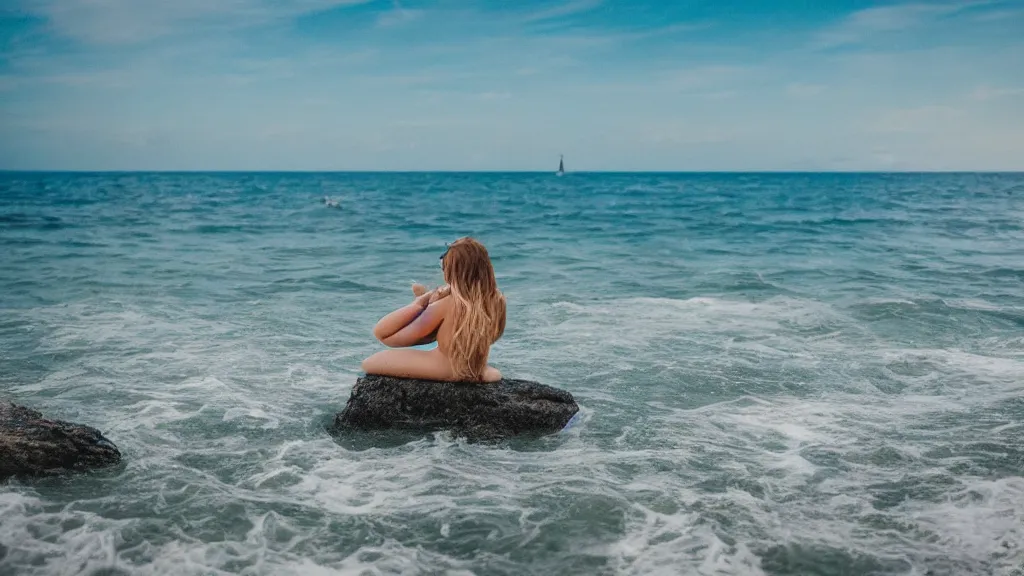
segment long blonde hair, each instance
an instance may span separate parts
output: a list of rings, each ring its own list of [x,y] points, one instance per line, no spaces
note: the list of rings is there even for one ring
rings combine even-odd
[[[448,249],[441,259],[445,280],[450,287],[450,297],[453,301],[452,321],[454,326],[449,354],[454,373],[459,378],[469,381],[482,379],[487,363],[489,347],[503,335],[506,322],[506,300],[498,289],[494,271],[486,248],[473,238],[464,237],[449,245]]]

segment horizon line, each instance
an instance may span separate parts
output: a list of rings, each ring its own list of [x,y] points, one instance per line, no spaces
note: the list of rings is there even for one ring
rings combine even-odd
[[[453,170],[431,169],[409,170],[361,169],[174,169],[8,169],[0,168],[0,173],[9,174],[520,174],[525,175],[556,174],[556,171],[544,170]],[[795,174],[945,174],[974,174],[1013,175],[1024,174],[1024,169],[994,170],[967,170],[963,169],[945,170],[910,169],[900,170],[803,170],[781,169],[761,169],[759,170],[577,170],[564,172],[563,177],[574,174],[586,175],[655,174]]]

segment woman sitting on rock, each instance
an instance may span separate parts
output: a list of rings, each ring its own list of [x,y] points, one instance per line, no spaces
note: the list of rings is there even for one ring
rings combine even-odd
[[[436,341],[438,346],[432,350],[399,349],[379,352],[362,361],[362,369],[368,374],[441,381],[492,382],[501,380],[501,372],[488,364],[490,346],[503,335],[506,321],[506,300],[499,290],[487,250],[476,240],[466,237],[452,243],[441,257],[441,265],[447,285],[430,291],[420,285],[412,286],[416,297],[412,303],[396,310],[379,320],[374,329],[374,336],[384,344],[393,348],[403,348]]]

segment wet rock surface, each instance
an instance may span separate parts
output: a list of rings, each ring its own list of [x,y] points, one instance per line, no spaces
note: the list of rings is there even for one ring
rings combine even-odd
[[[376,429],[449,430],[458,435],[476,439],[497,439],[523,435],[543,435],[561,431],[580,410],[569,392],[528,380],[504,379],[495,383],[457,383],[367,375],[358,379],[345,408],[334,417],[333,432],[349,429],[371,430]]]
[[[5,401],[0,400],[0,481],[13,476],[22,477],[41,476],[84,471],[114,465],[121,461],[121,455],[117,447],[95,428],[75,423],[44,418],[40,412]]]

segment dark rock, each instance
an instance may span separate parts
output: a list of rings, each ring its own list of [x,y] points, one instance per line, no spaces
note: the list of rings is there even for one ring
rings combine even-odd
[[[333,430],[358,429],[366,430],[394,428],[425,430],[449,430],[459,435],[476,439],[495,439],[527,434],[538,435],[554,433],[563,429],[578,412],[578,406],[569,392],[527,380],[506,379],[493,383],[457,383],[395,378],[368,374],[357,380],[344,410],[335,416]]]
[[[116,464],[121,461],[121,454],[115,445],[103,436],[101,432],[89,426],[43,418],[40,412],[0,400],[0,480],[13,476],[39,476],[71,472],[78,472]]]

